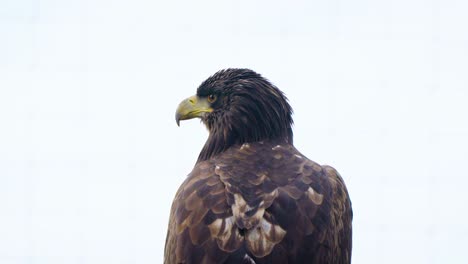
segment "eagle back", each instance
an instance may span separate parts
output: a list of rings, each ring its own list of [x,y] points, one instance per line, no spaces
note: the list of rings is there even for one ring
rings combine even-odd
[[[289,144],[256,142],[235,146],[209,160],[198,163],[179,190],[173,204],[168,232],[174,234],[168,235],[166,243],[166,263],[303,263],[350,263],[351,241],[345,241],[351,231],[351,205],[342,179],[332,167],[321,166],[305,157]]]

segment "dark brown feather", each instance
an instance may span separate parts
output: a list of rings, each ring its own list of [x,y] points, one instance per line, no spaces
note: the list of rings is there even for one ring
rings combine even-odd
[[[343,180],[335,170],[328,166],[321,166],[309,160],[301,154],[289,143],[277,144],[258,142],[233,147],[208,161],[198,163],[179,190],[173,203],[165,252],[165,264],[184,263],[242,263],[245,254],[256,263],[350,263],[351,255],[351,223],[352,217],[351,204]]]

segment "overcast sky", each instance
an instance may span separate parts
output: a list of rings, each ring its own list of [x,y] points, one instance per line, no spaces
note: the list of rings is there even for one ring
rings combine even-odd
[[[354,209],[353,263],[468,263],[466,248],[468,241],[468,57],[468,2],[460,0],[326,1],[270,1],[42,0],[0,0],[0,264],[42,264],[162,263],[169,209],[176,190],[190,171],[207,136],[207,130],[197,121],[184,121],[179,129],[173,117],[178,103],[195,92],[201,82],[219,69],[230,67],[247,67],[261,73],[286,93],[294,109],[295,146],[313,161],[335,166],[347,183]]]

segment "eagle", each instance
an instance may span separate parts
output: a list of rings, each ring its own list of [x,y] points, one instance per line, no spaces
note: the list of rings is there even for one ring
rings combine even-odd
[[[210,133],[193,169],[177,191],[171,208],[164,257],[164,264],[198,264],[243,263],[247,264],[282,263],[303,263],[338,264],[351,262],[352,234],[352,211],[351,202],[343,179],[333,167],[318,164],[310,160],[293,146],[292,109],[285,95],[276,86],[256,72],[248,69],[225,69],[215,73],[199,86],[195,95],[182,101],[176,111],[175,118],[178,125],[181,120],[200,118]]]

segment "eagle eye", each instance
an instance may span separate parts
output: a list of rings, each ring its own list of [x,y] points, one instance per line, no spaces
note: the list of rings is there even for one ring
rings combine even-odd
[[[210,94],[207,98],[207,99],[209,103],[213,103],[217,100],[217,96],[213,94]]]

